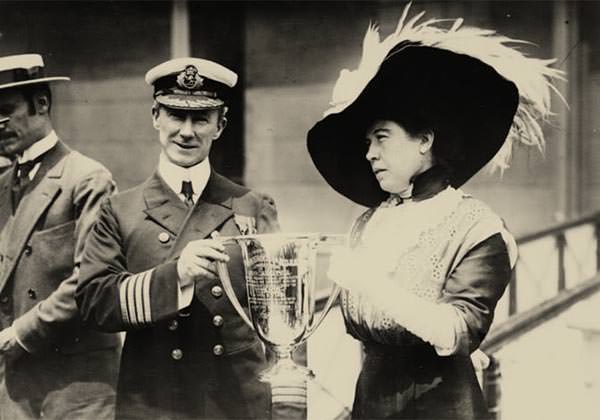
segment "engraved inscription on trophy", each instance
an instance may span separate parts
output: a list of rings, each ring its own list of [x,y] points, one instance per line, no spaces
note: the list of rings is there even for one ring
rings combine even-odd
[[[275,365],[261,375],[261,380],[269,382],[296,380],[314,376],[309,369],[295,364],[291,357],[292,351],[313,333],[333,304],[339,292],[339,288],[335,285],[321,314],[315,322],[315,282],[316,249],[325,236],[317,234],[261,234],[224,238],[223,240],[237,243],[241,248],[245,273],[249,318],[235,295],[225,263],[218,264],[219,275],[226,293],[232,304],[245,322],[255,330],[262,341],[274,351],[276,359]]]
[[[305,333],[307,324],[304,318],[305,312],[302,307],[303,295],[306,284],[305,277],[311,274],[307,265],[299,279],[299,266],[295,247],[288,245],[281,245],[274,255],[269,253],[257,243],[249,243],[247,249],[246,276],[248,297],[251,314],[260,337],[272,344],[284,342],[298,343]]]

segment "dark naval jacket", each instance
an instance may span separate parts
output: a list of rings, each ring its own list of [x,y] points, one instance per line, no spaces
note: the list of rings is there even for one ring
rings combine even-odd
[[[276,211],[272,200],[231,182],[213,171],[204,191],[193,208],[189,210],[157,173],[140,186],[112,197],[102,206],[98,220],[87,240],[76,297],[83,318],[88,325],[102,331],[126,331],[117,396],[117,418],[162,419],[181,418],[266,418],[270,416],[270,391],[268,386],[257,380],[258,373],[265,368],[265,353],[254,332],[244,323],[226,297],[219,281],[201,281],[196,284],[195,295],[190,306],[178,312],[178,277],[176,267],[178,256],[188,242],[209,237],[216,230],[223,236],[271,232],[278,229]],[[240,251],[228,246],[227,251],[231,258],[228,266],[233,285],[240,302],[248,306]]]

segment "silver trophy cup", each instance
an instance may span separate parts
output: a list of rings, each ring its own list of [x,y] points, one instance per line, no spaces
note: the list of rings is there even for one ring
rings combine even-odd
[[[319,317],[315,320],[315,277],[317,251],[320,244],[333,238],[338,241],[343,240],[341,236],[328,236],[317,234],[259,234],[224,238],[220,239],[225,243],[235,242],[240,246],[243,259],[250,319],[246,314],[234,292],[226,263],[217,263],[217,269],[225,291],[230,301],[244,321],[255,330],[262,342],[274,352],[276,361],[274,365],[262,373],[259,379],[264,382],[275,383],[303,381],[314,376],[311,370],[295,363],[292,359],[292,352],[312,334],[321,323],[339,294],[339,287],[335,284]]]

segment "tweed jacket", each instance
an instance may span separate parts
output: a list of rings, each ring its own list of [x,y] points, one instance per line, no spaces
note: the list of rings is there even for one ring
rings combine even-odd
[[[119,355],[114,349],[121,345],[118,336],[83,329],[74,297],[78,276],[78,268],[85,238],[95,219],[101,200],[112,193],[115,187],[110,174],[101,164],[70,149],[60,141],[43,158],[37,173],[27,188],[14,215],[11,190],[14,167],[0,177],[0,228],[5,251],[0,257],[0,322],[2,329],[13,325],[19,340],[27,351],[16,359],[7,359],[5,370],[7,391],[13,399],[44,400],[47,395],[58,389],[64,389],[66,383],[85,381],[100,381],[115,387]],[[87,371],[81,370],[80,365],[88,366]],[[110,349],[106,354],[97,350]]]
[[[139,186],[110,198],[103,204],[99,218],[88,239],[82,263],[77,299],[84,321],[92,327],[104,331],[126,331],[117,396],[117,418],[163,419],[178,418],[269,418],[270,402],[270,387],[257,381],[257,374],[265,368],[265,355],[255,333],[246,326],[226,297],[219,281],[201,281],[197,283],[191,305],[178,312],[178,277],[176,267],[178,255],[189,241],[206,238],[216,231],[225,236],[256,232],[267,233],[278,229],[276,212],[272,201],[230,181],[213,171],[202,194],[193,208],[189,210],[157,173]],[[228,267],[234,288],[241,303],[248,306],[240,251],[232,247],[226,249],[231,258]]]

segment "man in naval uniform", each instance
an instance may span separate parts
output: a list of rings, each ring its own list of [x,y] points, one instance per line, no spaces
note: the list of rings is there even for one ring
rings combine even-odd
[[[42,417],[52,419],[114,419],[115,393],[121,341],[117,335],[100,333],[83,328],[74,297],[84,241],[96,217],[100,201],[115,190],[111,175],[101,164],[71,149],[60,140],[54,130],[50,116],[52,101],[49,83],[70,79],[63,77],[45,77],[42,57],[35,54],[0,57],[0,154],[13,160],[15,164],[0,177],[0,419],[36,419]]]
[[[215,261],[227,261],[233,285],[241,303],[247,302],[241,256],[233,247],[226,250],[214,237],[269,232],[279,229],[273,200],[234,183],[214,171],[209,162],[209,152],[214,141],[218,140],[226,125],[227,104],[223,100],[238,78],[234,72],[214,62],[196,58],[178,58],[158,65],[146,73],[146,82],[154,87],[153,124],[158,133],[161,151],[156,172],[141,185],[112,197],[103,203],[98,220],[87,240],[76,297],[83,319],[91,327],[104,331],[126,331],[117,396],[117,418],[129,419],[270,418],[270,386],[258,381],[258,375],[265,367],[264,351],[254,332],[244,323],[226,297],[215,268]]]

